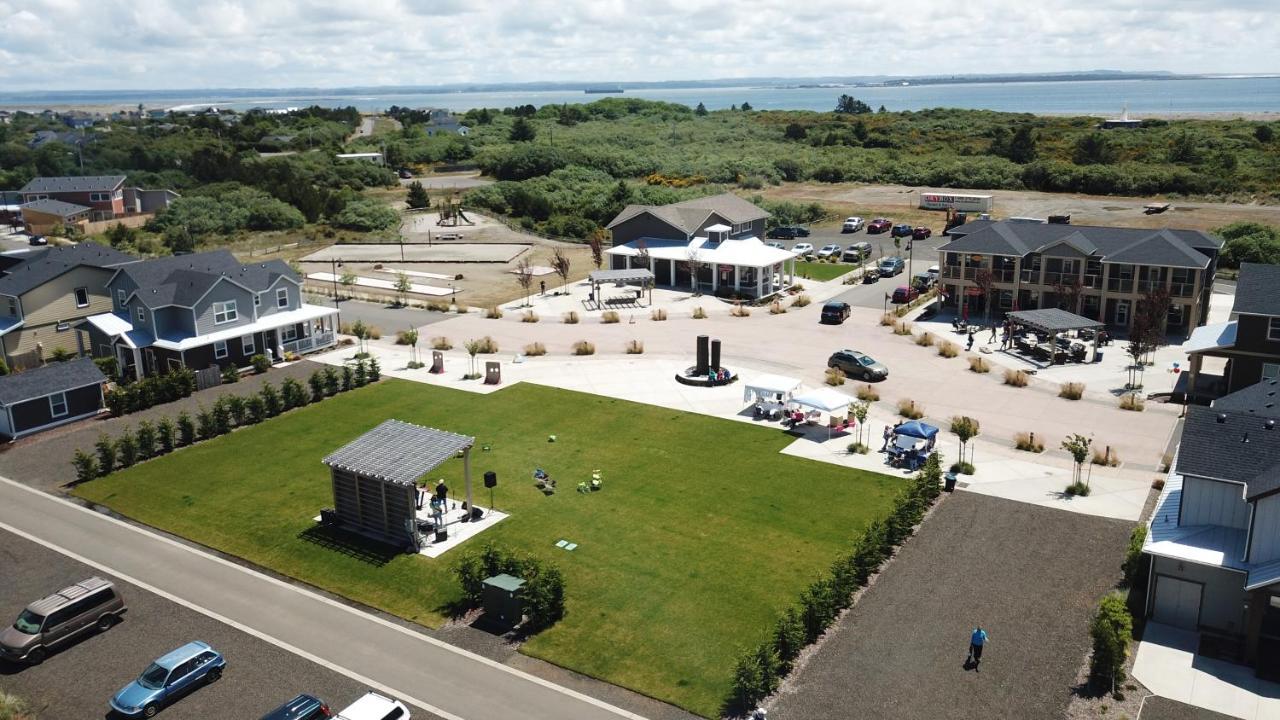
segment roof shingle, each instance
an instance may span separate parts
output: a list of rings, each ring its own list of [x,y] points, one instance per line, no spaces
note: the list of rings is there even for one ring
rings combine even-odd
[[[1276,265],[1249,263],[1241,263],[1232,312],[1255,315],[1280,316],[1280,266]]]
[[[717,214],[733,223],[744,223],[768,217],[770,213],[731,193],[722,194],[688,200],[661,206],[639,205],[628,205],[606,226],[611,228],[640,214],[647,212],[652,214],[688,234],[696,232],[704,221],[713,213]]]
[[[81,176],[39,177],[32,179],[19,191],[23,193],[33,193],[46,192],[50,193],[65,192],[110,192],[120,187],[126,181],[126,176],[120,175],[110,176]]]
[[[1280,489],[1280,381],[1267,380],[1245,388],[1216,400],[1211,407],[1191,407],[1188,411],[1183,431],[1176,470],[1181,474],[1240,482],[1247,485],[1246,496],[1251,499]]]
[[[83,242],[69,246],[51,247],[22,255],[19,263],[8,269],[0,279],[0,294],[14,296],[21,295],[76,267],[85,266],[108,268],[137,261],[134,257],[108,247],[89,242]]]
[[[1039,252],[1061,241],[1067,242],[1081,251],[1091,248],[1089,254],[1106,262],[1182,267],[1203,269],[1209,265],[1210,257],[1222,248],[1223,241],[1215,236],[1196,230],[1127,228],[1034,223],[990,222],[978,221],[952,230],[953,235],[960,235],[939,249],[945,251],[1013,255],[1022,256],[1032,252]]]
[[[0,377],[0,405],[9,405],[73,389],[106,382],[106,378],[91,358],[80,358],[64,362],[54,362],[47,365],[22,372]]]

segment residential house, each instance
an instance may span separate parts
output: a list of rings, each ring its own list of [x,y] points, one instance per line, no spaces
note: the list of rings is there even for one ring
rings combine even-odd
[[[166,208],[175,200],[182,196],[174,191],[167,189],[144,189],[133,187],[125,187],[124,192],[124,207],[127,215],[142,214],[153,214]]]
[[[111,301],[105,286],[117,266],[136,261],[132,256],[91,242],[83,242],[74,245],[42,248],[0,255],[0,321],[0,348],[9,367],[35,367],[56,350],[88,355],[91,348],[82,321],[91,315],[111,311]]]
[[[607,251],[611,269],[646,267],[653,272],[656,285],[696,288],[716,294],[760,298],[785,290],[794,280],[796,256],[789,251],[767,246],[761,240],[769,213],[730,192],[661,206],[628,205],[607,226],[612,234],[612,246]]]
[[[90,127],[100,121],[101,116],[91,113],[75,110],[61,114],[60,119],[64,124],[73,129],[82,129]]]
[[[93,209],[86,206],[53,199],[40,199],[20,205],[21,221],[26,231],[32,235],[45,235],[61,230],[77,229],[82,232],[93,214]]]
[[[261,354],[278,361],[287,353],[301,354],[336,344],[337,310],[303,303],[300,277],[282,260],[243,264],[227,250],[159,258],[120,266],[105,285],[112,298],[111,310],[87,318],[95,355],[116,357],[124,374],[140,377],[182,367],[201,369],[209,367],[248,366],[253,356]]]
[[[10,111],[6,110],[0,110],[0,124],[10,124],[13,115]]]
[[[980,220],[951,229],[951,241],[939,248],[940,282],[946,305],[972,313],[985,311],[989,302],[994,312],[1058,307],[1123,329],[1132,325],[1137,303],[1152,289],[1166,289],[1171,301],[1164,330],[1187,335],[1205,321],[1223,239],[1200,231],[1172,229],[1146,229]],[[985,294],[977,280],[990,278],[990,289]]]
[[[86,134],[70,131],[37,130],[31,140],[27,142],[29,148],[35,150],[53,142],[59,142],[72,147],[77,147],[97,140],[96,134],[92,133]]]
[[[36,177],[20,189],[25,204],[43,200],[54,200],[90,208],[92,221],[111,219],[125,214],[124,191],[125,175],[107,176]]]
[[[1180,382],[1175,394],[1189,393],[1191,400],[1201,400],[1236,391],[1260,381],[1280,378],[1280,266],[1246,263],[1241,265],[1230,322],[1210,324],[1195,330],[1185,347],[1190,359],[1186,382]],[[1222,376],[1201,373],[1204,357],[1227,358]]]
[[[0,377],[0,436],[11,440],[67,423],[97,415],[104,406],[103,386],[107,379],[90,357],[61,362],[55,362],[23,372]]]
[[[1173,471],[1169,474],[1152,516],[1143,551],[1152,558],[1146,612],[1155,621],[1199,632],[1220,657],[1255,666],[1258,676],[1280,680],[1280,427],[1280,381],[1272,378],[1215,400],[1211,407],[1192,406],[1188,410]]]

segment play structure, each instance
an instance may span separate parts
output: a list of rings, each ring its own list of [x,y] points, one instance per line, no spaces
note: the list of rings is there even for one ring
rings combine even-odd
[[[461,199],[456,196],[446,199],[441,199],[438,204],[439,216],[436,225],[446,227],[456,227],[460,225],[475,225],[474,221],[470,220],[463,211]]]

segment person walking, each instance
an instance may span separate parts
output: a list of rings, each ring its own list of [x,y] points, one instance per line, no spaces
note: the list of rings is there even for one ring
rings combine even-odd
[[[546,285],[545,281],[540,281],[540,295],[545,295],[546,287]]]
[[[990,327],[990,332],[989,343],[994,343],[997,338],[997,323],[993,321]]]
[[[971,351],[974,343],[975,335],[975,330],[971,328],[968,332],[966,350]]]
[[[980,627],[976,627],[971,634],[971,640],[968,661],[972,661],[975,671],[980,664],[984,646],[989,641],[989,637],[986,631]]]
[[[880,452],[886,452],[889,443],[893,435],[893,429],[886,423],[883,433],[883,444]]]

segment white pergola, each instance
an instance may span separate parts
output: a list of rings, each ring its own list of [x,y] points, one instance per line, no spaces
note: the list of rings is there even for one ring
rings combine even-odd
[[[708,287],[713,294],[723,288],[732,288],[733,292],[760,298],[780,292],[794,284],[796,255],[787,250],[767,246],[757,237],[729,238],[730,226],[713,225],[706,228],[706,236],[693,237],[686,241],[655,239],[642,239],[609,248],[606,254],[623,259],[623,269],[644,268],[654,273],[656,281],[674,287],[685,285],[701,289]],[[710,283],[699,283],[690,270],[694,266],[711,268]],[[683,263],[685,268],[684,273],[678,273],[676,268]],[[661,270],[657,267],[661,260],[667,266]]]

